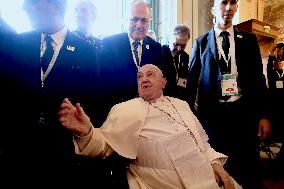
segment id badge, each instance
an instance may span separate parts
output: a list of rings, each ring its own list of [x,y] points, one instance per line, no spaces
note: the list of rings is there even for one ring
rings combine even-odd
[[[283,81],[276,81],[276,88],[283,88]]]
[[[238,93],[237,78],[238,77],[234,74],[223,74],[225,75],[221,75],[221,82],[222,96],[226,96],[226,95],[230,96],[239,94]]]
[[[186,88],[187,82],[187,80],[182,78],[179,78],[177,84],[177,85],[181,87]]]

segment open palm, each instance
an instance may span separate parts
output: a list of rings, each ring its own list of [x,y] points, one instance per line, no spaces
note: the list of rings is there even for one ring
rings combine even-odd
[[[90,121],[90,119],[85,113],[83,109],[78,102],[74,107],[72,104],[67,98],[65,98],[62,103],[60,109],[59,116],[59,120],[64,127],[70,130],[75,134],[81,136],[85,136],[90,132],[92,125]]]

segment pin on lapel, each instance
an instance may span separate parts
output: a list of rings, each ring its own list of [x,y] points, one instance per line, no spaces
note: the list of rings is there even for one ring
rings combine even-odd
[[[243,38],[243,36],[241,35],[237,35],[238,38]]]
[[[149,45],[146,45],[146,49],[149,49]]]
[[[68,45],[67,46],[67,50],[73,51],[74,53],[75,47]]]

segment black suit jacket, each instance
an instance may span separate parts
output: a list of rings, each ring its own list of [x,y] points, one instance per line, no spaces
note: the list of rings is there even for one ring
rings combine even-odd
[[[10,34],[16,34],[16,32],[14,28],[13,28],[8,24],[0,17],[0,47],[3,47],[2,44],[3,46],[2,42],[4,39],[5,38],[9,37]]]
[[[164,92],[168,95],[171,96],[184,100],[188,99],[187,98],[187,95],[186,88],[177,85],[177,76],[182,79],[186,79],[188,78],[188,74],[189,56],[186,52],[182,51],[180,55],[180,63],[177,61],[179,61],[179,57],[178,55],[174,57],[173,57],[170,49],[168,45],[163,45],[162,47],[164,63],[163,62],[163,67],[164,75],[166,76],[167,80],[167,86]]]
[[[101,55],[102,67],[103,83],[105,83],[105,90],[107,95],[111,97],[113,101],[110,107],[116,103],[128,100],[132,98],[137,97],[137,69],[133,59],[131,48],[129,40],[127,33],[118,34],[104,38],[102,42],[102,51]],[[162,50],[160,44],[146,35],[143,41],[142,49],[141,66],[148,64],[153,64],[159,66],[162,64]]]
[[[75,34],[84,39],[90,42],[92,45],[93,46],[99,50],[101,49],[101,39],[98,38],[92,35],[93,36],[90,36],[86,37],[84,33],[78,30],[76,30],[72,32],[76,33]]]
[[[97,59],[97,53],[93,47],[89,43],[68,31],[63,45],[60,51],[56,61],[42,88],[41,83],[40,50],[40,33],[36,32],[31,32],[20,34],[15,40],[11,61],[5,65],[5,80],[7,81],[3,90],[6,91],[4,101],[5,113],[1,115],[2,122],[1,127],[2,128],[1,137],[6,138],[5,148],[7,156],[7,166],[9,170],[14,170],[23,176],[27,175],[38,176],[42,178],[47,178],[47,173],[50,173],[49,178],[52,183],[55,176],[65,173],[71,173],[70,171],[75,168],[75,158],[72,133],[68,131],[59,123],[58,114],[62,101],[66,96],[74,103],[80,102],[90,116],[94,115],[93,109],[98,88],[99,66]],[[39,118],[43,115],[45,119],[45,124],[39,124]]]
[[[283,139],[284,130],[283,126],[282,115],[281,107],[283,107],[284,103],[282,99],[284,95],[284,88],[277,88],[276,83],[278,81],[282,81],[284,84],[284,77],[279,74],[279,70],[276,70],[273,65],[274,64],[276,60],[275,56],[269,56],[267,67],[267,75],[269,90],[268,88],[269,94],[269,102],[270,106],[269,111],[271,113],[272,119],[273,130],[274,132],[272,133],[276,140]]]
[[[195,110],[202,122],[207,119],[209,115],[214,115],[215,107],[219,102],[220,88],[221,74],[218,62],[218,55],[214,29],[212,28],[209,32],[196,39],[192,51],[192,58],[190,62],[188,84],[187,86],[189,95],[189,103],[193,110]],[[254,34],[234,29],[235,53],[238,75],[238,80],[242,95],[242,99],[247,103],[248,107],[252,108],[252,113],[256,112],[261,113],[260,116],[264,116],[264,112],[263,108],[264,102],[263,100],[266,92],[265,79],[263,72],[263,67],[259,48],[256,37]]]
[[[10,52],[9,48],[11,47],[11,39],[13,39],[16,34],[17,34],[15,30],[1,18],[0,19],[0,66],[6,61],[10,61],[8,60],[7,60],[7,56]]]

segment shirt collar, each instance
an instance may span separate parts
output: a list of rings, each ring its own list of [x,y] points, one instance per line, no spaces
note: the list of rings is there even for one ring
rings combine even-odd
[[[217,38],[218,37],[219,37],[221,33],[223,30],[222,30],[215,25],[214,26],[214,30]],[[226,30],[224,31],[227,31],[229,34],[229,36],[233,36],[234,34],[233,25]]]
[[[128,35],[128,36],[130,43],[130,45],[134,44],[132,43],[136,41],[130,37],[132,36],[129,35],[129,32]],[[143,39],[139,41],[142,46],[143,43]]]
[[[165,102],[165,96],[163,94],[158,98],[157,98],[155,102],[149,104],[160,104]],[[140,100],[141,99],[146,102],[148,101],[146,101],[142,98],[140,96]]]
[[[67,34],[67,28],[65,25],[61,30],[51,35],[52,38],[56,45],[63,44],[65,38]],[[42,33],[42,35],[41,33],[42,38],[46,35]]]

